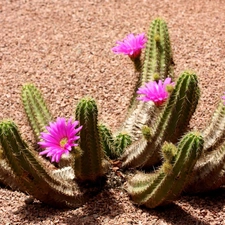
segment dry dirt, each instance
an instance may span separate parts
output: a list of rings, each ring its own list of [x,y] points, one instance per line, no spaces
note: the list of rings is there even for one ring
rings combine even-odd
[[[132,64],[128,57],[115,55],[110,51],[116,41],[122,39],[129,33],[147,32],[150,22],[157,17],[162,17],[167,21],[171,38],[174,57],[176,77],[185,69],[191,69],[197,73],[201,89],[201,99],[197,110],[191,122],[191,126],[196,129],[201,129],[205,127],[224,90],[225,54],[225,5],[223,0],[156,0],[152,1],[142,0],[75,0],[1,0],[0,6],[0,119],[11,118],[17,123],[24,137],[32,144],[33,138],[21,104],[20,95],[22,83],[33,83],[40,88],[55,117],[61,116],[68,117],[73,116],[76,103],[83,96],[92,96],[98,101],[100,119],[115,130],[123,120],[137,78],[133,70]],[[184,196],[178,201],[167,207],[155,210],[149,210],[134,206],[125,192],[121,189],[111,189],[101,193],[90,202],[82,207],[74,210],[56,210],[36,202],[30,205],[25,204],[26,195],[22,193],[0,188],[0,224],[73,224],[78,225],[107,224],[120,225],[124,224],[151,225],[175,224],[188,225],[195,224],[214,225],[225,224],[225,190],[221,189],[211,193],[199,196]]]

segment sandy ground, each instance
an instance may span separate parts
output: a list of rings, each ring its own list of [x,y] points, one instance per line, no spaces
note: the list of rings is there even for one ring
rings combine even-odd
[[[121,40],[129,33],[147,32],[150,22],[157,17],[161,17],[167,21],[171,39],[175,65],[175,72],[177,77],[183,70],[190,69],[197,73],[201,89],[201,97],[199,106],[191,122],[191,128],[200,129],[205,127],[222,94],[225,89],[223,80],[225,69],[225,5],[223,0],[172,0],[157,0],[153,1],[141,0],[129,0],[125,1],[111,0],[79,0],[5,0],[0,2],[0,119],[11,118],[17,123],[24,137],[32,144],[33,137],[23,110],[20,97],[22,83],[33,83],[40,88],[51,110],[55,117],[61,116],[68,117],[73,116],[76,103],[83,96],[92,96],[98,101],[100,120],[106,123],[114,130],[120,125],[124,118],[135,82],[137,78],[133,70],[133,66],[128,57],[115,55],[110,51],[117,40]],[[180,200],[165,208],[156,210],[149,210],[133,206],[123,189],[110,189],[98,195],[87,205],[75,210],[59,210],[53,209],[36,202],[31,205],[25,205],[26,194],[10,191],[4,188],[0,190],[0,224],[111,224],[115,225],[128,224],[146,225],[150,224],[203,224],[214,225],[225,224],[225,208],[224,203],[225,191],[222,189],[206,195],[196,196],[183,196]]]

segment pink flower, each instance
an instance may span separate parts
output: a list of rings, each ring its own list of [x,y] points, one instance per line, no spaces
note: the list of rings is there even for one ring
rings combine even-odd
[[[225,104],[225,93],[224,91],[224,95],[221,97],[224,101],[223,103]]]
[[[122,41],[118,41],[116,42],[117,46],[113,47],[112,50],[114,53],[119,54],[123,54],[128,55],[133,59],[140,56],[141,52],[141,49],[145,47],[144,46],[147,41],[147,40],[144,33],[142,33],[135,36],[133,35],[135,34],[130,34]]]
[[[66,122],[65,118],[57,118],[56,122],[50,122],[49,126],[45,126],[48,132],[47,133],[43,132],[41,134],[41,139],[43,139],[43,141],[37,143],[41,146],[40,147],[46,149],[38,154],[41,155],[46,155],[47,157],[51,157],[51,162],[59,162],[63,154],[69,154],[73,146],[77,146],[79,145],[74,142],[80,138],[80,137],[76,135],[82,128],[82,126],[79,127],[75,129],[75,128],[79,123],[78,121],[72,122],[72,119],[69,119],[67,123]]]
[[[160,80],[158,82],[156,81],[151,81],[145,84],[145,86],[139,88],[137,92],[137,94],[141,94],[145,95],[137,98],[137,99],[145,102],[152,101],[158,106],[162,105],[166,100],[168,98],[169,94],[167,90],[167,87],[168,85],[173,86],[174,84],[175,83],[171,83],[171,78],[166,78],[164,82]]]

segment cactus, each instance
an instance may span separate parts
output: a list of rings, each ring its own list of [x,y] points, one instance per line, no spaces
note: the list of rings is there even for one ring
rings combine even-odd
[[[24,107],[26,113],[31,126],[34,132],[36,139],[39,140],[40,132],[44,131],[45,127],[52,119],[53,118],[48,109],[40,92],[34,85],[30,84],[25,84],[27,85],[23,85],[22,92],[22,99]]]
[[[188,131],[189,122],[196,108],[199,98],[199,90],[197,76],[192,71],[186,71],[181,74],[173,90],[171,90],[169,99],[164,105],[160,106],[151,102],[141,102],[136,100],[138,88],[148,82],[154,80],[164,80],[168,77],[173,77],[173,62],[168,30],[165,21],[158,18],[152,22],[147,35],[148,39],[143,64],[140,57],[131,57],[140,76],[133,94],[126,118],[121,129],[113,135],[109,128],[102,124],[98,124],[98,110],[95,100],[87,97],[80,100],[76,108],[75,117],[83,127],[80,132],[79,147],[75,147],[71,143],[71,149],[66,149],[70,154],[61,158],[59,164],[54,165],[50,168],[46,166],[47,161],[40,157],[35,150],[30,148],[22,138],[16,125],[10,121],[0,121],[0,182],[14,189],[18,189],[27,193],[47,204],[57,207],[78,207],[86,203],[99,187],[106,175],[109,164],[108,159],[117,159],[116,164],[120,166],[122,160],[123,168],[131,167],[147,169],[157,166],[156,172],[146,173],[140,172],[128,181],[127,190],[135,203],[152,208],[167,204],[179,197],[182,191],[195,193],[212,190],[225,184],[225,144],[224,140],[225,134],[225,107],[223,103],[219,104],[208,127],[200,133]],[[32,84],[23,85],[22,94],[22,99],[26,113],[38,142],[42,133],[53,117],[49,111],[39,90]],[[88,189],[82,183],[88,181],[95,185],[97,189]],[[59,147],[65,148],[65,136],[59,138]],[[58,170],[57,166],[62,167]],[[74,127],[69,130],[73,131]]]
[[[111,131],[103,124],[99,124],[98,128],[100,133],[101,138],[101,142],[103,146],[103,149],[105,153],[105,155],[111,159],[113,159],[117,157],[116,150],[115,148],[113,135]]]
[[[159,18],[152,21],[147,36],[148,40],[146,46],[144,60],[141,74],[133,95],[130,105],[128,114],[125,120],[121,129],[126,131],[132,138],[132,141],[140,139],[140,135],[139,131],[142,126],[146,124],[151,125],[153,121],[153,118],[157,109],[153,102],[147,103],[140,102],[136,100],[137,95],[136,92],[139,87],[144,85],[147,82],[151,80],[164,79],[167,77],[173,77],[173,63],[171,47],[169,35],[167,25],[165,21]]]
[[[225,180],[224,172],[225,152],[225,146],[223,146],[219,149],[217,149],[210,152],[206,153],[201,157],[200,158],[193,169],[193,173],[188,182],[185,188],[185,192],[190,193],[194,193],[205,192],[219,188],[220,186],[224,184]]]
[[[83,126],[80,132],[80,138],[79,145],[83,153],[76,159],[74,167],[76,178],[81,181],[88,181],[86,180],[95,181],[106,173],[106,165],[104,159],[104,153],[103,146],[99,129],[98,125],[98,111],[97,106],[94,100],[90,98],[81,99],[76,108],[76,118],[81,123],[79,124]]]
[[[126,132],[122,132],[118,134],[117,133],[117,137],[116,135],[114,143],[116,151],[116,155],[117,157],[121,156],[122,152],[123,154],[124,149],[130,145],[132,141],[131,140],[131,136]]]
[[[4,121],[0,123],[0,142],[2,146],[4,153],[8,163],[12,169],[16,177],[18,182],[26,191],[28,193],[34,197],[47,204],[57,207],[78,207],[84,204],[89,198],[89,194],[82,193],[74,182],[70,182],[64,179],[59,179],[53,176],[45,167],[34,151],[28,148],[28,146],[22,138],[18,131],[17,127],[13,122],[9,121]]]
[[[128,147],[122,157],[124,161],[123,166],[126,167],[150,167],[160,162],[160,158],[161,158],[159,150],[161,147],[163,142],[166,141],[176,143],[177,141],[187,130],[190,119],[196,108],[198,102],[199,96],[199,89],[198,84],[197,77],[194,73],[186,71],[180,76],[174,89],[167,103],[156,122],[153,128],[149,128],[148,132],[149,134],[147,135],[145,130],[143,137],[135,143]],[[146,134],[148,137],[146,140]]]
[[[189,177],[196,162],[200,156],[202,152],[203,146],[203,139],[199,133],[195,132],[190,132],[183,137],[176,148],[176,147],[166,143],[163,148],[165,158],[165,162],[163,164],[156,173],[144,174],[138,174],[131,179],[128,183],[127,190],[131,196],[134,202],[140,205],[144,205],[150,208],[154,208],[158,206],[167,204],[172,201],[176,199],[181,193],[185,184],[189,178]]]
[[[11,168],[8,164],[6,160],[2,149],[0,147],[0,183],[14,190],[22,190],[22,187],[19,187],[16,176],[14,174]]]
[[[225,135],[225,107],[224,103],[220,102],[215,112],[214,113],[210,123],[209,124],[203,131],[203,136],[205,140],[204,149],[205,152],[207,152],[218,147],[223,143]]]

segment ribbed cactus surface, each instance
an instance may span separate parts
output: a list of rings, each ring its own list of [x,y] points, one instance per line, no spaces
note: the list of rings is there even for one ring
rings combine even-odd
[[[184,186],[188,179],[196,162],[200,156],[202,152],[203,146],[203,139],[200,134],[195,132],[192,132],[187,134],[182,138],[177,147],[178,148],[169,146],[164,147],[164,151],[168,151],[164,154],[171,156],[166,158],[163,164],[157,172],[148,174],[138,174],[131,179],[128,183],[127,190],[131,196],[134,202],[140,205],[144,205],[150,208],[154,208],[158,206],[166,204],[175,199],[179,196],[182,191]]]
[[[199,96],[199,90],[197,78],[196,74],[191,72],[186,71],[181,74],[178,80],[173,91],[170,96],[167,103],[162,111],[159,115],[154,125],[149,128],[149,137],[150,138],[146,139],[146,134],[139,140],[135,144],[135,142],[129,147],[126,150],[122,157],[124,161],[123,166],[126,167],[150,167],[160,162],[161,156],[160,149],[164,141],[167,141],[175,143],[187,130],[190,119],[196,108],[198,102]]]
[[[40,134],[40,132],[44,131],[49,122],[52,121],[52,116],[49,111],[43,98],[40,91],[32,84],[25,84],[27,85],[23,85],[22,92],[22,99],[25,111],[27,115],[29,121],[34,133],[37,140],[39,140]]]
[[[143,86],[147,82],[157,79],[161,79],[163,80],[168,77],[173,77],[173,62],[172,53],[169,34],[167,24],[163,19],[157,18],[151,24],[147,36],[147,41],[145,51],[143,64],[140,77],[134,92],[131,103],[129,111],[121,130],[125,130],[132,138],[132,140],[136,140],[140,138],[140,134],[139,131],[143,125],[147,124],[150,125],[157,109],[152,102],[148,103],[144,103],[136,100],[137,95],[136,92],[139,87]]]
[[[76,118],[80,123],[82,127],[80,134],[79,146],[82,150],[82,154],[76,158],[74,167],[75,171],[76,178],[81,181],[94,181],[101,177],[105,174],[104,158],[104,154],[103,145],[98,125],[98,111],[96,103],[94,99],[86,97],[80,100],[76,108]]]
[[[87,196],[82,194],[80,190],[77,187],[74,182],[70,182],[65,180],[61,180],[53,176],[51,172],[47,171],[44,165],[40,159],[34,151],[28,148],[28,146],[23,140],[16,126],[13,122],[9,121],[4,121],[0,123],[0,142],[5,156],[7,161],[16,177],[18,183],[24,190],[35,198],[47,204],[51,205],[55,207],[78,207],[84,204],[88,200]]]

